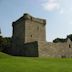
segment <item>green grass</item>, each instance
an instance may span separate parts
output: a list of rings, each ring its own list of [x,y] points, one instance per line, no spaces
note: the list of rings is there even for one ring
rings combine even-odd
[[[7,54],[0,52],[0,59],[5,58],[10,58],[11,56]]]
[[[37,58],[33,57],[35,58],[27,57],[15,57],[7,55],[3,53],[0,53],[0,72],[72,72],[72,59],[59,59],[55,58],[57,59],[51,58]]]

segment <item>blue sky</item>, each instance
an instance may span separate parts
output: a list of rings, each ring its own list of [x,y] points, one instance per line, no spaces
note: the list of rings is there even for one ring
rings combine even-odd
[[[51,41],[56,38],[58,37],[60,38],[64,38],[67,36],[65,35],[72,34],[72,0],[0,0],[0,26],[2,34],[2,36],[7,37],[12,36],[12,22],[16,20],[21,17],[24,13],[28,13],[32,15],[33,16],[46,19],[47,22],[46,27],[46,39],[47,41]]]

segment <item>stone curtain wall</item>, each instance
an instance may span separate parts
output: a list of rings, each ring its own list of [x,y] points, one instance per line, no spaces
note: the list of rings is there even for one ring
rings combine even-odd
[[[39,56],[38,51],[38,42],[36,40],[35,42],[29,43],[24,44],[25,56],[26,56],[30,57],[28,56],[37,57]]]
[[[31,57],[38,57],[39,56],[38,53],[38,42],[32,42],[28,43],[22,45],[24,46],[19,46],[18,48],[18,45],[13,47],[14,48],[11,48],[9,52],[11,55],[18,56],[24,56],[28,57],[26,56]],[[15,44],[14,43],[14,45],[15,45]]]
[[[40,42],[38,43],[39,47],[39,56],[50,57],[59,57],[57,58],[68,57],[66,58],[71,57],[72,57],[72,42],[71,44],[67,43],[50,43]]]

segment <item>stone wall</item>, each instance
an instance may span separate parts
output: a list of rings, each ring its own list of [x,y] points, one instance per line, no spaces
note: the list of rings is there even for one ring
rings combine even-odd
[[[18,48],[18,45],[13,47],[12,49],[11,47],[10,53],[11,55],[18,56],[26,56],[30,57],[28,56],[33,57],[38,57],[38,42],[32,42],[28,43],[22,45],[24,46],[19,46]],[[15,44],[14,43],[14,45],[15,45]]]
[[[12,26],[13,24],[13,30],[12,43],[12,48],[20,47],[23,46],[23,45],[25,41],[25,37],[24,39],[25,35],[25,23],[23,19],[21,19],[15,22],[13,22]]]
[[[45,28],[46,20],[33,17],[32,16],[28,14],[24,14],[25,22],[25,43],[29,42],[38,41],[45,41],[46,37],[45,34],[46,36],[45,32]]]
[[[45,27],[42,23],[34,22],[36,21],[26,20],[25,23],[25,43],[29,42],[38,41],[45,41],[45,36],[46,38],[45,33]]]
[[[64,57],[68,57],[66,58],[71,57],[72,57],[72,43],[68,44],[70,43],[50,43],[40,42],[38,43],[39,47],[39,56],[42,57],[40,56],[49,57],[57,57],[59,58]]]
[[[28,43],[24,44],[24,51],[25,49],[24,53],[25,51],[25,56],[27,56],[30,57],[28,56],[32,57],[30,56],[34,57],[38,57],[39,56],[38,51],[38,42],[34,41],[36,42]]]

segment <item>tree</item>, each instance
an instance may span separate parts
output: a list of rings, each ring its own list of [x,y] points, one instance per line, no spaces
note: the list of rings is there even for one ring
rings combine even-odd
[[[11,38],[7,37],[3,38],[4,37],[0,36],[0,51],[10,47],[11,45]]]
[[[67,42],[67,39],[65,39],[57,38],[52,41],[55,43],[61,42],[62,43]]]
[[[3,43],[3,39],[1,35],[0,37],[0,52],[2,49]]]
[[[54,39],[53,42],[56,43],[60,42],[64,43],[62,42],[67,42],[67,41],[69,38],[72,42],[72,34],[67,35],[67,38],[63,39],[59,38]]]
[[[71,34],[67,36],[67,40],[69,38],[72,42],[72,34]]]

